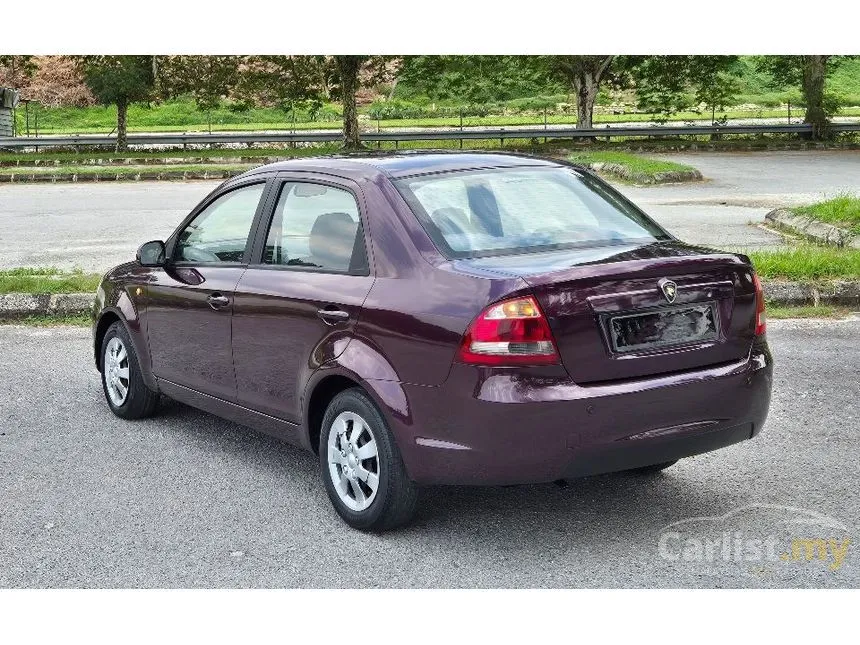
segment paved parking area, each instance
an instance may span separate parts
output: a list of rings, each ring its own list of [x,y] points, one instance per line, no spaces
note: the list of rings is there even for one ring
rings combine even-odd
[[[0,325],[0,577],[0,587],[630,587],[857,587],[860,583],[860,489],[857,485],[860,422],[858,372],[860,322],[770,322],[769,335],[776,358],[774,397],[767,426],[756,440],[683,461],[656,478],[610,475],[575,481],[563,489],[553,485],[481,488],[452,487],[424,490],[418,519],[410,528],[378,537],[349,530],[330,508],[312,455],[179,404],[167,404],[154,419],[132,423],[113,418],[104,403],[89,349],[89,330],[76,328],[41,329]],[[713,562],[697,557],[696,544],[715,532],[733,541],[740,533],[779,540],[775,559],[716,558]],[[793,538],[824,540],[825,556],[805,559],[800,541],[796,558],[792,558]],[[666,526],[698,515],[721,520],[717,527]]]
[[[38,265],[101,271],[132,258],[137,247],[147,240],[167,237],[181,220],[218,182],[133,183],[0,185],[0,268]],[[780,245],[783,238],[755,226],[763,222],[765,213],[776,207],[816,200],[843,190],[860,190],[860,151],[806,151],[802,152],[728,153],[684,153],[666,157],[701,168],[707,182],[649,187],[620,186],[621,190],[680,238],[688,242],[723,247],[749,248]]]
[[[775,208],[815,202],[846,191],[860,193],[860,151],[813,151],[743,152],[691,152],[651,156],[690,165],[699,169],[707,180],[696,183],[643,187],[619,186],[622,191],[673,233],[685,241],[724,248],[750,249],[777,246],[783,243],[779,235],[759,227],[766,213]]]

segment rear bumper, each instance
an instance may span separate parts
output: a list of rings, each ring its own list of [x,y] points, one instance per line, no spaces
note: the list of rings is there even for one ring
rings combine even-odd
[[[768,412],[772,382],[772,360],[766,346],[760,346],[747,359],[728,365],[653,378],[584,387],[576,385],[568,377],[543,373],[532,375],[456,364],[444,386],[436,388],[405,386],[410,414],[393,420],[392,426],[410,476],[420,484],[513,484],[536,483],[636,468],[714,450],[755,436],[761,429]]]

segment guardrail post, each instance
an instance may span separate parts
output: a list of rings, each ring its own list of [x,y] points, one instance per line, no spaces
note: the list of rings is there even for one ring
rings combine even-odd
[[[462,106],[459,111],[459,119],[460,123],[459,127],[461,134],[463,130],[463,113]],[[459,140],[459,147],[462,151],[463,147],[463,141],[462,136]]]
[[[543,111],[544,113],[544,130],[547,131],[548,129],[547,112],[547,108],[545,107]],[[545,135],[544,140],[544,144],[548,143],[547,142],[547,138]]]

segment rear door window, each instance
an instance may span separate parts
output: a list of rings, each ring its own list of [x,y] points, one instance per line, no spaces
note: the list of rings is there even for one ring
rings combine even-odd
[[[320,184],[301,182],[289,182],[283,184],[269,229],[263,255],[263,263],[320,271],[351,273],[367,273],[367,265],[358,206],[354,195],[348,190]]]

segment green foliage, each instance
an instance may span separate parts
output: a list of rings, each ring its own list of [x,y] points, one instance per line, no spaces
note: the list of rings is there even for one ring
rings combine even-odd
[[[32,315],[21,318],[8,319],[0,318],[0,324],[6,324],[23,325],[37,327],[52,327],[63,326],[90,327],[92,323],[91,313],[80,313],[78,314],[62,314]]]
[[[855,234],[860,235],[860,197],[845,193],[825,201],[810,205],[798,207],[792,209],[796,214],[804,215],[829,224],[846,227]]]
[[[737,56],[710,55],[706,56],[689,56],[667,55],[642,57],[631,62],[630,73],[636,88],[637,106],[641,109],[666,115],[678,113],[704,104],[709,111],[721,110],[734,103],[739,87],[738,75],[741,70]]]
[[[265,106],[276,106],[288,112],[299,109],[312,114],[319,111],[325,101],[331,98],[332,87],[337,76],[336,66],[330,56],[300,56],[260,55],[245,57],[242,62],[242,71],[237,77],[235,97],[244,101]]]
[[[531,56],[446,56],[409,56],[404,58],[394,93],[394,97],[414,100],[423,98],[434,101],[455,101],[459,103],[489,103],[564,91],[566,87],[553,78],[543,57]]]
[[[802,319],[817,318],[834,319],[843,318],[847,316],[851,313],[851,309],[847,307],[826,305],[812,306],[797,306],[793,307],[775,306],[769,303],[767,304],[767,318],[771,320],[782,319]]]
[[[644,60],[633,68],[632,73],[635,83],[638,108],[651,112],[667,114],[680,112],[690,107],[692,103],[692,96],[688,88],[689,66],[690,62],[687,56],[665,55],[644,57]]]
[[[154,61],[152,56],[100,56],[84,56],[80,57],[84,79],[87,85],[99,101],[104,104],[128,103],[149,100],[154,89]]]
[[[625,167],[636,174],[653,175],[669,172],[680,172],[696,170],[690,166],[669,161],[650,158],[630,153],[611,151],[576,152],[569,157],[570,161],[584,165],[590,165],[598,163],[613,164]]]
[[[739,70],[737,56],[693,56],[690,61],[688,81],[694,90],[694,99],[697,104],[703,104],[712,111],[721,110],[728,106],[733,104],[738,93],[739,85],[737,74]]]
[[[158,85],[162,97],[189,95],[193,98],[198,108],[207,112],[219,107],[223,99],[231,95],[239,80],[239,67],[242,57],[232,56],[165,56],[159,63]]]

